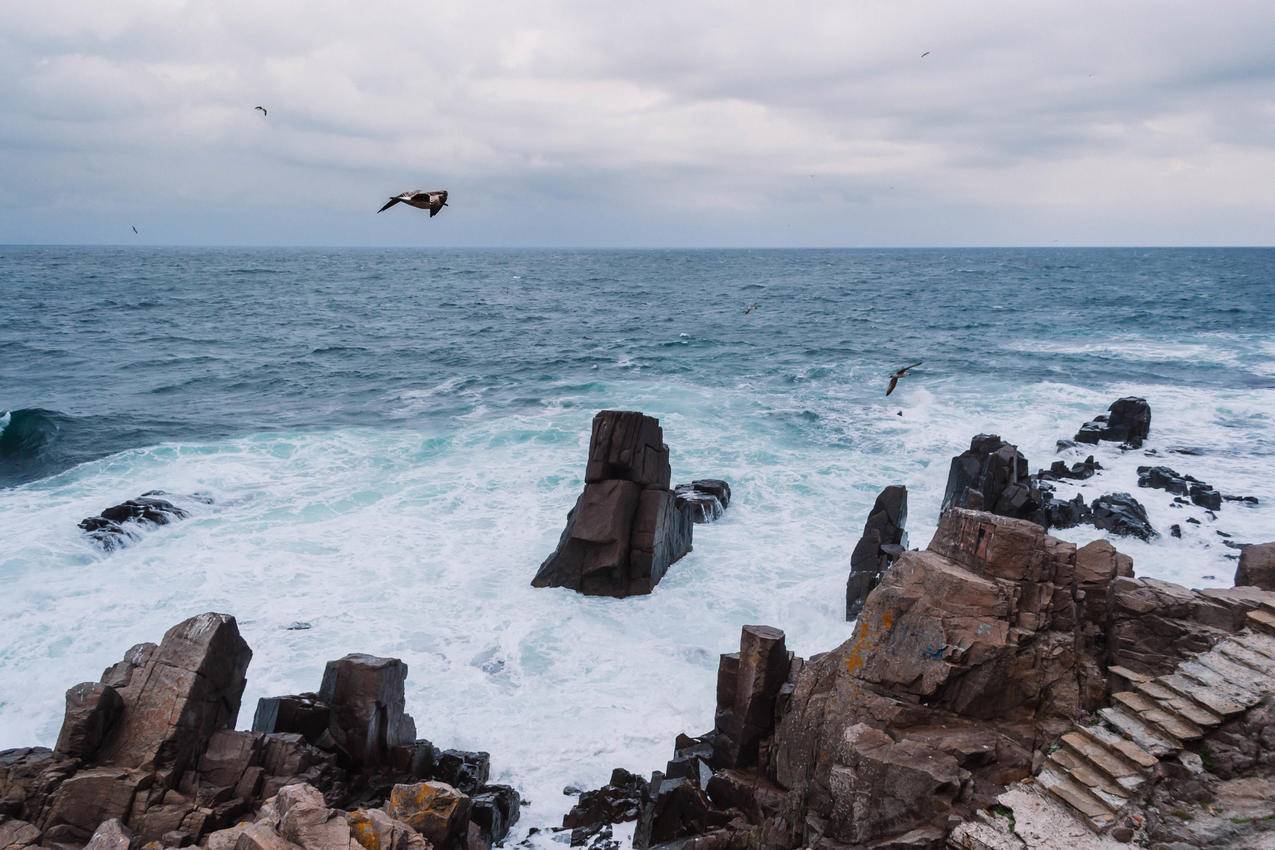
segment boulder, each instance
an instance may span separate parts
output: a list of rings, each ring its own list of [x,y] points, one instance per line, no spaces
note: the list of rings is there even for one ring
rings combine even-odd
[[[864,527],[863,534],[853,550],[846,591],[846,620],[853,620],[862,609],[868,595],[877,585],[888,567],[907,544],[905,528],[907,513],[907,489],[901,485],[892,485],[885,488],[877,497]]]
[[[685,506],[689,510],[692,520],[696,523],[706,523],[714,521],[723,515],[730,502],[730,488],[726,481],[718,479],[700,479],[687,484],[680,484],[675,487],[676,499],[679,507]]]
[[[1039,470],[1036,476],[1037,480],[1086,480],[1094,476],[1102,467],[1091,454],[1083,461],[1074,463],[1069,466],[1063,461],[1054,461],[1048,470]]]
[[[730,821],[730,816],[714,807],[703,790],[695,783],[682,778],[667,779],[656,770],[648,786],[649,792],[644,800],[638,823],[634,833],[633,845],[636,850],[646,850],[674,840],[703,834]]]
[[[647,784],[644,779],[621,768],[617,768],[612,772],[609,783],[598,789],[582,792],[577,802],[563,818],[562,826],[569,829],[604,824],[612,824],[636,820],[642,800],[647,791]]]
[[[432,772],[433,777],[454,787],[466,794],[472,794],[487,783],[490,770],[490,757],[487,752],[474,752],[450,749],[437,754],[435,767]]]
[[[351,653],[340,660],[327,662],[318,698],[331,707],[331,731],[338,744],[354,765],[365,767],[389,765],[396,759],[410,759],[410,750],[415,744],[415,726],[411,716],[405,713],[404,688],[408,666],[398,659]]]
[[[66,706],[63,725],[55,748],[57,752],[85,761],[91,761],[124,709],[124,702],[112,686],[100,683],[80,683],[66,692]]]
[[[0,850],[26,850],[38,847],[41,835],[41,831],[33,824],[17,819],[0,820]]]
[[[506,785],[486,785],[479,789],[471,798],[470,820],[478,826],[483,842],[488,846],[502,842],[519,818],[521,801],[519,793],[513,787]]]
[[[667,446],[663,444],[659,421],[636,412],[602,411],[594,419],[584,489],[570,513],[555,552],[543,562],[531,584],[536,587],[567,587],[588,595],[625,596],[650,593],[670,566],[691,550],[693,530],[692,509],[668,488],[670,477]]]
[[[1275,591],[1275,541],[1246,546],[1241,552],[1234,582],[1236,586],[1253,586],[1269,591]]]
[[[253,731],[268,733],[295,733],[301,735],[308,743],[321,746],[332,746],[335,742],[330,733],[332,719],[331,708],[314,693],[305,694],[260,698],[255,712],[252,727]]]
[[[1042,495],[1028,472],[1028,461],[1014,446],[995,435],[981,434],[972,439],[970,448],[952,460],[942,505],[943,513],[955,507],[985,510],[998,515],[1019,518],[1036,518],[1043,502]]]
[[[406,824],[391,817],[381,809],[371,809],[360,809],[347,813],[346,817],[352,838],[365,850],[432,850],[431,844],[415,830]]]
[[[1071,528],[1082,524],[1093,523],[1093,512],[1080,494],[1076,494],[1072,499],[1064,501],[1055,499],[1050,493],[1042,493],[1042,515],[1046,529],[1059,528]]]
[[[1137,397],[1126,397],[1117,400],[1110,405],[1108,413],[1097,417],[1084,425],[1074,438],[1077,442],[1095,444],[1102,440],[1118,442],[1133,448],[1139,448],[1148,435],[1151,421],[1151,409],[1145,399]]]
[[[450,850],[461,847],[467,833],[471,803],[470,798],[451,786],[436,780],[418,783],[395,785],[385,806],[387,814],[406,823],[422,835],[438,850]]]
[[[117,818],[104,821],[93,833],[84,850],[130,850],[133,836],[131,831]]]
[[[166,525],[177,519],[184,519],[190,515],[188,511],[159,496],[169,495],[161,491],[151,491],[138,497],[104,509],[99,515],[83,519],[79,525],[89,539],[106,551],[112,551],[126,544],[137,536],[137,530],[149,526]],[[190,498],[207,503],[212,500],[205,496],[197,495]]]
[[[1134,536],[1144,540],[1149,540],[1159,536],[1151,525],[1143,506],[1128,493],[1115,493],[1098,497],[1091,503],[1092,521],[1095,527],[1123,536]]]

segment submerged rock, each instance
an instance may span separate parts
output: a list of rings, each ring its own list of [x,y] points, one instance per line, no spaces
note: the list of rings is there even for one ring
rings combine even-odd
[[[853,620],[862,609],[868,595],[878,584],[885,571],[906,546],[907,490],[903,485],[892,485],[885,488],[877,497],[864,527],[864,532],[853,550],[846,590],[846,620]]]
[[[693,522],[689,505],[679,503],[670,487],[668,452],[658,420],[633,411],[602,411],[594,417],[584,491],[568,515],[566,527],[553,554],[543,562],[532,582],[533,587],[568,587],[584,594],[621,597],[650,593],[671,565],[692,550]]]
[[[688,508],[693,521],[697,523],[706,523],[714,521],[722,516],[730,503],[730,487],[726,482],[719,479],[700,479],[687,484],[679,484],[675,489],[677,506]]]
[[[1092,503],[1093,523],[1095,527],[1120,535],[1137,537],[1146,541],[1159,536],[1150,523],[1144,507],[1128,493],[1115,493],[1097,497]]]
[[[139,530],[149,526],[165,525],[177,520],[189,517],[189,512],[160,496],[168,496],[166,492],[157,490],[145,493],[138,497],[104,509],[99,515],[82,519],[78,525],[90,540],[107,552],[120,548],[136,538]],[[206,504],[211,503],[212,498],[199,494],[186,497]]]
[[[1138,397],[1124,397],[1112,403],[1107,414],[1101,415],[1082,426],[1074,438],[1076,442],[1095,444],[1102,440],[1118,442],[1133,448],[1139,448],[1148,435],[1151,421],[1151,409],[1145,399]]]

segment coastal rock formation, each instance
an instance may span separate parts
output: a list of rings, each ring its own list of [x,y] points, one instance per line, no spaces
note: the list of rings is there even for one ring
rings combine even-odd
[[[675,487],[676,501],[679,508],[684,506],[689,509],[692,520],[696,523],[708,523],[720,518],[730,503],[731,491],[728,483],[719,479],[699,479],[687,484],[680,484]]]
[[[1140,447],[1148,435],[1151,421],[1151,410],[1146,400],[1139,397],[1124,397],[1112,403],[1107,414],[1099,415],[1081,427],[1074,438],[1076,442],[1095,444],[1101,440],[1112,441],[1134,448]]]
[[[1033,518],[1038,514],[1044,500],[1028,470],[1028,461],[1015,446],[994,435],[980,434],[973,438],[969,449],[952,460],[942,504],[942,512],[956,507],[983,510],[1002,516],[1017,518]]]
[[[1128,493],[1114,493],[1098,497],[1091,503],[1092,522],[1095,527],[1123,536],[1134,536],[1144,540],[1149,540],[1159,535],[1151,525],[1144,507]]]
[[[543,562],[531,584],[536,587],[568,587],[584,594],[621,597],[650,593],[671,565],[692,550],[693,524],[689,505],[679,503],[670,486],[669,454],[658,420],[638,412],[602,411],[594,417],[583,492],[570,512],[556,551]]]
[[[161,497],[170,495],[163,491],[155,490],[105,509],[99,515],[82,519],[78,525],[92,542],[108,552],[118,549],[136,538],[139,530],[149,526],[166,525],[176,520],[189,517],[188,511]],[[204,503],[211,503],[211,498],[198,494],[186,497]]]
[[[859,614],[869,593],[879,584],[881,577],[893,561],[906,548],[907,540],[905,529],[907,510],[907,489],[901,485],[892,485],[885,488],[877,497],[864,528],[863,534],[853,550],[846,591],[846,618],[851,621]]]
[[[1035,477],[1038,481],[1061,480],[1086,480],[1094,476],[1102,467],[1095,459],[1093,455],[1089,455],[1084,461],[1074,463],[1069,466],[1063,461],[1054,461],[1048,470],[1039,470]]]
[[[1236,586],[1253,586],[1269,591],[1275,591],[1275,541],[1245,547],[1241,552],[1234,582]]]
[[[1214,487],[1189,475],[1181,474],[1166,466],[1141,466],[1137,469],[1139,487],[1162,489],[1174,494],[1188,496],[1195,505],[1216,511],[1222,508],[1223,497]],[[1242,500],[1242,496],[1234,500]]]
[[[404,711],[405,664],[397,660],[356,654],[328,663],[320,693],[261,700],[254,732],[233,730],[252,654],[231,616],[208,612],[170,628],[160,643],[133,647],[96,682],[77,685],[67,692],[65,718],[55,749],[32,747],[0,751],[0,847],[51,846],[122,850],[153,842],[155,847],[179,847],[203,842],[212,850],[282,850],[293,846],[314,850],[431,850],[482,850],[503,839],[518,816],[519,795],[509,786],[487,785],[487,754],[436,750],[430,742],[416,739],[413,721]]]

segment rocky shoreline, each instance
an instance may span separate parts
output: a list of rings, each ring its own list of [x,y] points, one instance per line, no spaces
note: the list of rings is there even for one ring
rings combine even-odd
[[[937,531],[923,550],[907,549],[907,487],[898,483],[882,490],[847,561],[846,612],[855,630],[841,646],[805,659],[788,650],[784,631],[771,625],[743,625],[738,649],[719,658],[715,712],[708,732],[676,736],[667,765],[645,777],[618,766],[600,789],[582,791],[558,829],[531,832],[523,843],[616,848],[616,824],[632,823],[634,847],[697,850],[960,848],[991,850],[1141,846],[1170,848],[1275,846],[1275,822],[1261,808],[1275,798],[1275,542],[1239,548],[1235,588],[1200,591],[1136,575],[1133,560],[1104,539],[1078,547],[1047,532],[1083,523],[1144,539],[1158,534],[1137,499],[1121,489],[1090,501],[1054,499],[1054,485],[1109,474],[1092,457],[1031,472],[1027,457],[997,435],[978,435],[952,462]],[[488,850],[508,841],[524,802],[513,786],[491,784],[488,753],[441,749],[419,737],[403,697],[408,668],[401,660],[354,653],[328,663],[317,691],[260,699],[250,731],[234,730],[252,654],[231,615],[207,613],[175,625],[158,644],[138,644],[98,680],[71,687],[57,744],[0,751],[0,850],[140,850],[197,846],[217,850]],[[732,501],[729,483],[709,478],[674,487],[659,421],[637,411],[602,411],[594,418],[583,491],[532,585],[614,597],[646,594],[691,547],[694,525],[719,518]],[[165,524],[184,510],[150,492],[85,521],[86,535],[108,551],[131,538],[134,524]],[[1076,434],[1078,442],[1117,441],[1125,451],[1140,450],[1150,431],[1151,410],[1143,399],[1124,398]],[[1166,466],[1143,466],[1134,485],[1213,512],[1240,500]]]

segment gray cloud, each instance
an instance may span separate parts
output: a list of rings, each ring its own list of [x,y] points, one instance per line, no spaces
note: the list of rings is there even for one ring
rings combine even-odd
[[[121,241],[132,222],[152,241],[171,243],[722,245],[1272,243],[1275,206],[1269,188],[1275,176],[1275,6],[1268,4],[938,2],[597,4],[552,0],[533,4],[204,0],[53,0],[40,4],[0,2],[0,241]],[[371,216],[384,195],[414,186],[450,188],[454,205],[432,222],[411,214]]]

